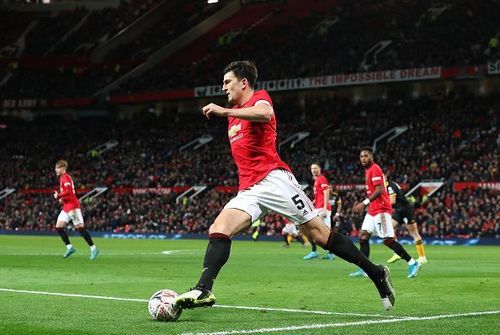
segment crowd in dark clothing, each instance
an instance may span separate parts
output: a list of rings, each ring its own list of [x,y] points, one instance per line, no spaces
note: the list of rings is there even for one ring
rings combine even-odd
[[[319,10],[293,10],[301,0],[270,2],[274,6],[267,16],[237,27],[229,25],[216,36],[208,32],[193,43],[209,42],[206,48],[197,51],[189,44],[144,74],[123,83],[110,94],[115,95],[181,89],[191,89],[198,86],[219,84],[223,66],[235,59],[252,59],[259,65],[260,79],[265,80],[436,66],[457,67],[484,65],[490,60],[496,60],[500,57],[498,43],[500,32],[496,23],[500,13],[500,0],[478,2],[468,1],[445,1],[438,4],[431,0],[419,1],[387,2],[332,0],[322,2]],[[0,92],[3,98],[24,98],[89,97],[145,60],[149,55],[219,10],[223,5],[204,7],[182,2],[166,14],[165,19],[128,43],[116,48],[100,66],[55,66],[49,69],[37,70],[18,64],[9,70],[14,74]],[[39,28],[31,31],[27,37],[25,55],[69,55],[76,58],[85,55],[154,6],[151,2],[126,1],[122,7],[89,13],[82,9],[49,18],[39,18]],[[86,21],[61,43],[56,43],[71,26],[82,20]],[[12,50],[12,38],[1,38],[0,50]],[[238,15],[244,15],[260,4],[243,5]],[[22,16],[19,21],[29,21],[20,13],[8,13],[12,16]],[[370,51],[378,42],[383,44],[379,51]],[[6,24],[7,32],[20,33]]]
[[[259,66],[261,79],[266,80],[373,71],[440,66],[462,66],[486,64],[487,60],[496,60],[499,56],[498,40],[500,32],[495,22],[500,12],[500,5],[498,1],[474,3],[468,1],[440,3],[441,7],[433,1],[411,1],[382,3],[366,0],[362,1],[330,1],[326,11],[311,11],[307,16],[295,16],[281,8],[270,19],[275,24],[238,29],[238,35],[222,45],[215,39],[199,58],[190,63],[176,64],[167,61],[136,80],[125,83],[117,92],[131,92],[154,91],[218,84],[224,65],[235,59],[253,59]],[[376,54],[367,52],[380,41],[390,41],[389,45]],[[282,17],[287,14],[292,16]]]
[[[127,120],[118,120],[111,117],[73,122],[50,118],[29,122],[3,120],[7,127],[0,130],[0,189],[15,188],[16,192],[0,200],[0,228],[46,230],[52,229],[60,209],[49,193],[34,194],[22,192],[31,189],[56,189],[58,182],[53,169],[55,162],[62,158],[69,160],[69,172],[73,176],[77,190],[105,186],[108,191],[89,202],[82,203],[86,223],[92,230],[112,231],[206,233],[209,225],[234,193],[219,193],[214,186],[237,186],[237,170],[231,158],[224,119],[205,120],[198,114],[178,114],[174,111],[165,111],[161,116],[145,113]],[[463,236],[497,236],[500,220],[499,191],[486,189],[455,191],[452,186],[459,181],[482,182],[498,182],[498,168],[500,141],[498,129],[499,104],[498,96],[474,97],[456,93],[446,96],[425,97],[417,99],[393,98],[355,103],[337,99],[308,99],[302,109],[287,96],[275,98],[275,109],[278,121],[278,144],[299,131],[308,131],[310,136],[292,147],[288,144],[280,146],[281,157],[290,165],[299,182],[311,184],[310,164],[318,161],[331,184],[364,184],[364,172],[358,161],[359,148],[374,141],[379,135],[396,126],[408,129],[392,141],[384,140],[377,144],[375,159],[390,178],[411,188],[424,179],[444,179],[445,185],[435,196],[415,201],[416,217],[424,236],[444,237]],[[166,195],[117,193],[113,190],[119,187],[148,188],[164,188],[205,184],[209,189],[192,199],[177,199],[178,193],[172,192]],[[362,217],[352,215],[349,208],[366,196],[363,191],[341,191],[345,209],[342,219],[342,231],[355,236]],[[283,220],[272,215],[265,217],[264,234],[279,234]],[[179,150],[182,146],[203,135],[211,135],[214,139],[197,150]],[[93,149],[113,139],[117,145],[102,153]],[[40,141],[33,141],[34,133]]]

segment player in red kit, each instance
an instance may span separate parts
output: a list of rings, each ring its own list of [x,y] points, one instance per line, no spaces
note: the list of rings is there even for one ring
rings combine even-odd
[[[317,211],[318,215],[328,229],[331,229],[331,212],[332,208],[329,201],[330,195],[330,187],[328,181],[325,176],[321,172],[321,166],[317,163],[313,163],[310,168],[314,181],[313,191],[314,193],[314,204]],[[317,246],[313,241],[311,244],[312,248],[311,252],[305,256],[304,255],[304,260],[308,260],[316,258],[319,258],[319,254],[317,252]],[[334,257],[333,253],[329,253],[322,258],[325,259],[331,260],[335,258]]]
[[[75,194],[73,181],[70,175],[66,172],[68,165],[67,161],[61,160],[56,163],[55,168],[56,175],[59,176],[59,191],[54,191],[54,198],[60,202],[63,206],[56,223],[56,229],[67,248],[66,252],[63,257],[67,258],[77,251],[76,250],[69,241],[69,238],[65,230],[65,226],[71,221],[90,247],[90,259],[95,259],[99,253],[99,251],[95,245],[89,233],[85,228],[79,202]]]
[[[385,177],[380,166],[373,161],[373,150],[369,147],[363,147],[360,151],[360,161],[365,170],[365,180],[367,193],[368,197],[364,201],[357,204],[352,208],[355,213],[362,213],[367,205],[368,207],[368,212],[365,216],[361,230],[359,240],[361,252],[368,258],[370,252],[369,239],[373,233],[383,239],[384,244],[395,252],[399,256],[407,261],[409,266],[408,271],[408,278],[412,278],[416,276],[420,268],[420,264],[412,258],[395,238],[392,222],[392,207],[385,183]],[[353,277],[366,275],[362,269],[350,274]]]
[[[229,201],[209,228],[209,240],[204,259],[203,269],[199,280],[193,289],[176,297],[175,304],[178,308],[185,309],[213,305],[216,299],[211,290],[218,273],[229,258],[232,237],[245,230],[256,220],[268,211],[277,212],[295,223],[304,234],[317,244],[349,262],[356,264],[364,270],[375,284],[386,310],[393,308],[395,295],[390,279],[390,274],[387,267],[373,264],[356,248],[352,241],[343,235],[330,231],[317,215],[313,204],[304,193],[286,163],[281,160],[276,150],[276,121],[272,100],[265,90],[254,91],[258,71],[251,61],[237,61],[225,66],[222,90],[233,108],[224,108],[212,103],[203,107],[203,113],[208,118],[215,116],[228,118],[228,136],[233,157],[239,171],[239,191],[235,198]]]

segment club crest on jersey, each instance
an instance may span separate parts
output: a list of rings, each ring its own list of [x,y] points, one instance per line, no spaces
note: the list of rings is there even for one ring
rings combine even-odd
[[[241,130],[241,124],[236,124],[238,125],[234,125],[229,129],[228,133],[228,137],[231,138],[237,134],[237,132]]]

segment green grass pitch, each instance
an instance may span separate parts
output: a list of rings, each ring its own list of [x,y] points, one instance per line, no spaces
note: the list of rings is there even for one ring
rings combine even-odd
[[[500,247],[460,247],[426,246],[428,262],[415,279],[406,279],[407,266],[401,261],[390,266],[397,295],[396,308],[388,313],[384,312],[375,289],[367,279],[347,277],[354,267],[338,258],[332,261],[318,260],[305,261],[301,258],[309,251],[295,243],[287,250],[278,242],[234,241],[230,258],[213,287],[219,306],[185,311],[177,322],[169,323],[153,321],[148,314],[146,301],[152,293],[161,288],[169,288],[181,293],[197,282],[201,268],[207,240],[125,240],[95,239],[102,253],[96,260],[90,262],[88,248],[80,237],[71,237],[78,252],[66,260],[62,258],[64,247],[58,237],[0,236],[0,334],[163,334],[426,334],[498,334],[500,327]],[[372,259],[380,264],[392,255],[390,250],[382,246],[372,246]],[[99,299],[95,296],[137,299],[138,301]],[[74,296],[50,295],[46,293],[74,294]],[[412,254],[417,253],[411,245],[407,250]],[[262,307],[254,310],[247,307]]]

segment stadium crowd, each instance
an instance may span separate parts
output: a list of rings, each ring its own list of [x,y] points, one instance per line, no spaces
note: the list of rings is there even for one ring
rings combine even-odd
[[[153,52],[169,43],[214,13],[222,7],[220,3],[212,5],[208,7],[202,2],[184,2],[180,1],[173,8],[163,15],[162,20],[157,24],[144,31],[140,37],[127,44],[125,44],[115,49],[111,54],[106,57],[108,61],[113,60],[120,62],[126,60],[133,59],[144,60]]]
[[[206,48],[192,48],[188,45],[142,76],[126,82],[112,93],[119,94],[190,88],[201,85],[218,84],[222,65],[235,58],[255,59],[261,70],[260,78],[267,80],[344,73],[436,66],[453,66],[484,65],[489,59],[496,60],[499,56],[498,40],[500,31],[495,23],[500,13],[499,0],[481,2],[459,1],[436,3],[431,0],[378,3],[366,0],[361,1],[333,0],[320,3],[322,10],[305,10],[295,1],[271,2],[274,7],[270,15],[232,30],[228,27],[216,36],[202,36],[196,43],[207,43]],[[103,64],[89,66],[71,65],[37,70],[25,67],[22,62],[11,71],[13,75],[1,91],[1,97],[16,98],[89,97],[136,65],[132,59],[143,61],[151,52],[160,48],[221,7],[196,8],[199,14],[191,16],[177,14],[186,11],[193,11],[192,4],[182,3],[163,22],[132,41],[114,50]],[[42,56],[46,53],[60,55],[69,53],[76,59],[83,51],[84,55],[152,7],[152,2],[126,1],[122,7],[89,13],[82,9],[50,18],[40,18],[38,25],[27,37],[25,53]],[[60,39],[67,27],[76,25],[84,14],[85,22],[60,43],[47,42],[47,38]],[[368,51],[380,41],[391,41],[376,53]],[[0,48],[12,47],[12,40],[2,38]],[[8,13],[20,17],[19,22],[30,21],[23,16],[32,14]],[[252,6],[262,6],[262,4],[247,4],[240,11],[250,11]],[[54,46],[53,51],[42,49]]]
[[[53,171],[54,162],[62,157],[69,159],[69,170],[76,182],[77,189],[107,186],[110,190],[92,201],[82,203],[88,227],[94,230],[111,231],[204,233],[217,214],[234,193],[219,193],[210,187],[224,185],[237,186],[236,168],[232,162],[226,136],[226,124],[224,119],[204,120],[199,114],[178,114],[174,111],[166,111],[161,116],[145,113],[123,122],[112,118],[71,122],[52,118],[29,122],[13,121],[0,131],[0,160],[0,188],[14,188],[19,191],[0,200],[0,229],[52,230],[59,208],[48,193],[35,194],[22,192],[27,189],[54,189],[58,183]],[[498,181],[498,164],[500,141],[498,129],[498,96],[474,97],[452,92],[449,96],[422,97],[418,99],[392,98],[355,103],[341,99],[308,99],[302,108],[287,96],[275,100],[280,142],[299,131],[309,131],[311,136],[292,147],[288,144],[281,146],[281,155],[290,165],[299,180],[311,184],[309,166],[313,161],[322,164],[324,173],[332,184],[363,184],[364,174],[358,160],[358,148],[395,126],[406,126],[408,130],[392,141],[382,141],[377,146],[376,159],[392,179],[412,187],[423,179],[444,179],[446,184],[436,197],[416,199],[417,220],[424,236],[448,237],[455,236],[499,236],[500,202],[498,190],[453,191],[453,183],[457,181]],[[117,193],[112,190],[119,187],[152,188],[197,185],[209,185],[209,190],[194,198],[176,201],[178,194],[172,193],[166,195]],[[361,219],[349,212],[354,203],[365,197],[362,191],[342,191],[345,211],[340,230],[355,237]],[[270,214],[264,219],[263,234],[279,234],[283,219]],[[181,152],[179,147],[206,133],[215,139],[198,150],[187,149]],[[115,140],[119,144],[102,153],[93,149],[109,140]],[[32,141],[35,133],[44,141]]]
[[[267,80],[370,71],[438,66],[455,66],[480,65],[498,57],[498,48],[490,46],[490,40],[498,39],[498,28],[494,23],[500,8],[498,0],[472,5],[468,2],[446,2],[441,4],[443,11],[437,9],[434,1],[413,1],[381,3],[366,1],[330,1],[326,11],[319,12],[311,10],[306,16],[286,10],[286,4],[269,19],[273,24],[246,27],[228,42],[221,44],[216,39],[190,63],[174,64],[168,60],[137,80],[130,81],[120,88],[120,92],[155,91],[215,84],[219,84],[218,78],[223,66],[232,59],[254,59],[259,66],[261,73],[260,77]],[[380,41],[392,41],[389,45],[375,55],[367,52]],[[459,31],[461,39],[453,38]],[[185,51],[189,57],[189,49]]]
[[[205,120],[197,114],[182,114],[167,110],[159,114],[145,113],[122,120],[118,117],[84,118],[74,121],[46,118],[29,122],[5,120],[0,132],[0,189],[15,188],[16,192],[0,200],[0,229],[51,230],[60,208],[46,191],[56,187],[57,181],[53,170],[55,161],[63,157],[70,161],[70,170],[79,190],[105,186],[110,190],[83,205],[87,226],[94,230],[124,232],[204,233],[222,207],[234,194],[217,192],[213,186],[237,186],[238,178],[226,138],[226,122],[221,119]],[[385,2],[336,0],[308,2],[289,0],[245,4],[240,11],[265,10],[266,15],[236,24],[231,17],[215,34],[207,33],[194,43],[203,44],[202,48],[185,48],[150,71],[118,88],[113,94],[132,93],[189,88],[199,85],[220,84],[221,66],[237,58],[253,58],[259,66],[261,80],[433,66],[457,66],[482,65],[499,57],[497,19],[500,15],[500,0],[482,2],[413,0]],[[415,199],[417,219],[424,237],[500,237],[499,190],[482,189],[455,191],[452,184],[459,181],[498,182],[499,145],[499,96],[475,97],[461,91],[415,98],[394,96],[359,102],[339,98],[308,96],[302,104],[293,95],[273,94],[278,121],[278,144],[298,132],[309,132],[310,136],[298,143],[280,145],[280,153],[300,181],[311,184],[310,163],[318,161],[331,184],[364,184],[363,171],[358,161],[358,149],[394,127],[405,127],[405,131],[393,140],[384,139],[377,143],[376,159],[391,179],[410,187],[425,179],[444,179],[445,185],[436,196]],[[147,29],[130,43],[118,47],[100,64],[89,64],[90,52],[159,4],[154,1],[126,0],[119,7],[92,11],[82,8],[51,15],[0,10],[0,23],[0,98],[39,98],[87,97],[140,63],[150,54],[217,11],[223,6],[177,1],[159,24]],[[166,195],[118,193],[112,190],[121,187],[144,188],[165,188],[207,184],[208,190],[195,198],[176,201],[178,194],[171,192]],[[352,214],[350,208],[365,195],[357,191],[342,191],[345,210],[338,229],[356,237],[361,218]],[[264,218],[263,234],[278,235],[284,222],[280,216],[271,214]],[[211,135],[213,140],[197,150],[180,150],[181,146],[202,135]],[[118,144],[101,153],[97,147],[112,140]],[[66,58],[64,65],[48,66],[58,57]],[[368,52],[374,45],[385,40],[377,52]],[[41,193],[28,193],[34,189],[42,189]],[[43,140],[34,142],[33,134]]]

